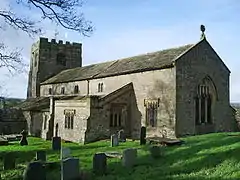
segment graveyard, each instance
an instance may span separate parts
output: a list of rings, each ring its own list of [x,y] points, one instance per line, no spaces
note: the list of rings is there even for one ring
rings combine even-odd
[[[31,162],[36,162],[36,152],[38,152],[38,157],[45,166],[47,180],[56,180],[61,179],[61,174],[65,171],[61,168],[60,163],[64,157],[73,160],[65,170],[67,174],[74,174],[74,167],[79,170],[80,175],[83,180],[93,179],[100,180],[126,180],[161,179],[187,179],[200,180],[211,179],[215,180],[220,179],[238,179],[240,175],[239,169],[240,165],[240,156],[239,158],[240,145],[239,141],[240,137],[240,133],[215,133],[209,134],[182,138],[183,143],[172,146],[160,145],[155,142],[150,144],[148,142],[142,144],[138,141],[127,140],[126,142],[119,142],[112,147],[111,140],[104,140],[84,145],[62,141],[61,146],[66,151],[64,155],[62,150],[53,150],[52,141],[46,141],[42,139],[34,137],[27,137],[28,145],[21,146],[18,141],[11,141],[6,145],[2,145],[0,148],[1,179],[8,180],[17,180],[23,179],[22,177],[27,165]],[[34,172],[35,179],[40,178],[41,174],[40,170]],[[12,162],[13,156],[15,159],[14,165]]]

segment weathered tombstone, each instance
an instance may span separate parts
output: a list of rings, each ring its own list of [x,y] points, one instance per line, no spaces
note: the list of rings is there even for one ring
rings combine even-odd
[[[112,136],[111,134],[111,147],[114,147],[119,145],[118,136],[117,134],[113,134]]]
[[[122,165],[126,167],[133,167],[136,163],[137,153],[137,149],[130,148],[123,151],[122,161]]]
[[[23,176],[23,180],[46,180],[46,172],[45,168],[44,168],[42,163],[38,161],[34,161],[34,162],[29,163],[24,171]]]
[[[70,148],[62,147],[61,150],[61,159],[64,159],[72,157],[71,156],[71,152]]]
[[[24,129],[21,133],[22,137],[21,136],[20,144],[21,146],[28,145],[27,137],[27,133]]]
[[[67,158],[62,161],[61,170],[61,180],[71,180],[77,178],[75,179],[79,178],[80,174],[79,168],[80,169],[79,163],[79,159],[77,158]]]
[[[159,146],[151,146],[149,150],[150,150],[150,153],[153,158],[159,158],[161,155],[161,147]]]
[[[55,150],[61,150],[61,137],[53,137],[52,140],[52,149]]]
[[[96,153],[93,158],[93,172],[96,174],[100,175],[104,175],[106,173],[107,167],[107,158],[105,153]]]
[[[46,159],[46,151],[40,150],[42,151],[37,151],[36,154],[36,160],[39,161],[44,161],[45,163]]]
[[[146,143],[146,127],[141,127],[140,138],[140,145],[145,145]]]
[[[118,134],[118,138],[120,142],[126,142],[126,137],[123,129],[119,131]]]
[[[4,160],[3,165],[3,169],[6,170],[14,169],[16,165],[16,158],[14,153],[8,153],[4,155],[3,162]]]

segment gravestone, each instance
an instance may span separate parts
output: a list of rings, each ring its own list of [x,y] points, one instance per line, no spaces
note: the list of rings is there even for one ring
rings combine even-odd
[[[111,147],[114,147],[119,145],[118,135],[117,134],[113,134],[112,136],[111,134]]]
[[[52,140],[52,149],[55,150],[61,150],[61,137],[53,137]]]
[[[44,168],[42,163],[37,161],[29,163],[24,171],[23,176],[23,180],[46,180],[46,173],[45,168]]]
[[[146,143],[146,127],[142,126],[144,127],[141,127],[140,138],[140,145],[145,145]]]
[[[27,137],[27,133],[24,129],[21,133],[22,137],[21,136],[20,144],[21,146],[28,145]]]
[[[118,138],[120,142],[126,142],[126,138],[124,130],[123,129],[119,131],[118,134]]]
[[[96,153],[93,158],[93,172],[96,174],[100,175],[104,175],[106,173],[107,167],[107,158],[105,153]]]
[[[46,151],[40,150],[42,151],[37,151],[36,154],[36,160],[39,161],[44,161],[45,163],[46,159]]]
[[[161,147],[159,146],[152,146],[151,148],[150,146],[150,150],[149,148],[151,156],[154,158],[159,158],[161,155]]]
[[[80,169],[79,163],[79,159],[77,158],[67,158],[62,161],[61,170],[61,180],[71,180],[79,178],[80,174],[79,167]]]
[[[6,170],[14,169],[16,165],[16,158],[14,153],[8,153],[4,155],[3,162],[3,169]]]
[[[72,157],[71,156],[71,152],[70,148],[64,147],[62,147],[61,150],[61,159],[64,159]]]
[[[130,148],[123,151],[122,161],[122,165],[126,167],[133,167],[136,163],[137,153],[137,149]]]

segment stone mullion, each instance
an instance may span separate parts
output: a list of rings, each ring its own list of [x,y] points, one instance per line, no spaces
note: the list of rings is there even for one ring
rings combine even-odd
[[[198,100],[199,106],[199,118],[198,119],[200,125],[201,123],[201,113],[202,115],[201,110],[201,103],[202,99],[200,95],[198,98],[199,98],[199,102]]]
[[[204,98],[205,102],[205,123],[209,122],[208,121],[208,99],[206,95],[205,96]]]

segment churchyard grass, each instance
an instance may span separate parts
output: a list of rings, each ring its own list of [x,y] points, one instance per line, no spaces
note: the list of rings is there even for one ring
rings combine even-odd
[[[161,179],[165,180],[170,179],[182,180],[186,179],[199,180],[204,180],[208,179],[217,180],[219,179],[224,180],[233,180],[240,179],[240,155],[240,133],[216,133],[205,135],[188,137],[182,139],[186,142],[182,146],[162,147],[163,156],[158,159],[154,159],[150,157],[148,149],[149,149],[148,145],[144,146],[140,146],[138,141],[133,142],[128,140],[126,143],[121,143],[116,147],[110,147],[110,141],[101,141],[85,145],[81,145],[72,143],[63,143],[63,147],[70,147],[72,156],[80,158],[80,162],[81,170],[87,172],[91,172],[93,155],[97,152],[111,152],[115,151],[122,152],[124,149],[132,147],[139,148],[138,151],[137,165],[132,168],[123,167],[119,158],[112,158],[107,160],[108,168],[108,175],[102,177],[100,176],[92,176],[91,179],[104,180],[128,180]],[[6,146],[0,146],[0,157],[3,157],[6,152],[15,152],[17,155],[16,170],[11,170],[1,171],[2,179],[11,180],[15,180],[20,179],[24,169],[27,163],[34,159],[36,151],[42,149],[47,150],[47,161],[59,161],[60,156],[59,152],[53,151],[51,149],[51,142],[36,138],[28,138],[29,146],[21,146],[16,142]],[[56,170],[53,170],[52,173],[48,174],[49,179],[54,180],[60,177]],[[2,159],[0,162],[2,168]]]

